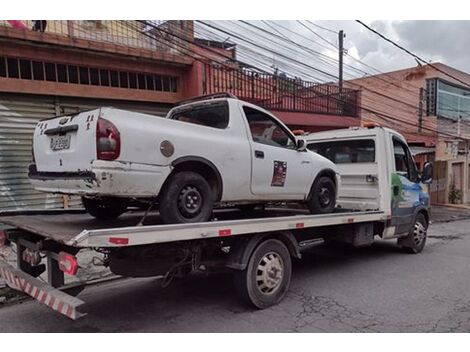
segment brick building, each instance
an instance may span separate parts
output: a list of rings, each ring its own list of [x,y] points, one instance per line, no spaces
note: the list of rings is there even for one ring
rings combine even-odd
[[[431,186],[431,199],[434,204],[470,202],[470,166],[468,154],[470,134],[470,75],[441,63],[436,63],[431,66],[427,65],[361,78],[347,82],[348,87],[362,90],[361,97],[364,107],[396,118],[392,119],[365,110],[361,111],[361,122],[372,121],[399,131],[406,137],[414,153],[419,168],[427,160],[435,160],[435,181]]]
[[[257,72],[235,62],[236,46],[194,38],[193,21],[153,21],[151,25],[138,21],[48,21],[44,31],[33,27],[32,21],[0,21],[0,210],[26,208],[62,207],[67,198],[37,192],[32,189],[26,174],[27,166],[31,161],[31,138],[34,127],[39,119],[76,112],[100,106],[111,106],[163,116],[177,101],[198,95],[224,91],[228,91],[271,110],[291,127],[314,131],[360,124],[356,107],[359,101],[359,93],[353,89],[343,92],[343,99],[347,104],[338,104],[338,91],[336,86],[320,85]]]

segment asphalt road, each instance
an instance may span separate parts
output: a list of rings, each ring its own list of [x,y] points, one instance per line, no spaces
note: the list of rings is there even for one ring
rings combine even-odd
[[[75,322],[69,320],[32,301],[0,309],[0,332],[296,332],[470,332],[470,220],[433,224],[430,229],[428,243],[423,253],[416,255],[405,254],[391,242],[380,242],[369,248],[355,249],[341,247],[316,249],[294,264],[294,274],[290,292],[281,304],[262,311],[254,310],[242,304],[233,291],[230,275],[203,275],[178,281],[167,289],[163,289],[152,279],[139,279],[112,282],[88,288],[80,297],[87,302],[89,315]]]

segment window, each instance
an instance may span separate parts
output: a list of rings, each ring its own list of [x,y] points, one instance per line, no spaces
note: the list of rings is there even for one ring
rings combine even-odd
[[[45,66],[46,80],[49,81],[55,82],[57,80],[56,73],[56,65],[51,63],[46,63]]]
[[[134,89],[178,93],[178,77],[173,76],[155,75],[150,73],[119,71],[111,71],[107,69],[74,65],[61,63],[46,62],[20,58],[0,56],[0,77],[7,77],[11,79],[17,79],[34,80],[86,85],[90,85],[106,87],[112,87],[128,89]]]
[[[100,74],[100,80],[101,86],[109,86],[109,72],[110,71],[101,69],[99,70]]]
[[[456,121],[460,118],[470,120],[470,90],[466,87],[461,87],[436,79],[426,80],[426,99],[427,115],[436,116]]]
[[[9,58],[7,59],[8,71],[8,77],[11,78],[19,78],[19,71],[18,64],[18,60],[14,58]]]
[[[67,83],[67,74],[66,65],[61,64],[57,64],[57,77],[59,82],[62,82]]]
[[[69,83],[79,84],[78,75],[78,68],[77,66],[73,66],[69,65],[68,68]]]
[[[395,167],[397,173],[407,178],[413,182],[417,181],[418,175],[415,163],[407,146],[401,141],[394,137],[393,140],[394,151]]]
[[[89,71],[87,67],[79,67],[79,72],[80,84],[84,84],[88,85],[89,83]]]
[[[6,66],[6,58],[4,57],[0,57],[0,76],[2,77],[6,77],[6,71],[7,73]]]
[[[199,125],[221,129],[225,129],[228,125],[229,121],[229,108],[227,102],[218,102],[214,103],[190,106],[185,108],[174,111],[169,118],[175,120],[182,121]]]
[[[98,69],[92,68],[90,68],[90,81],[92,85],[100,85],[99,74],[99,73]]]
[[[371,139],[364,140],[356,140],[328,142],[309,143],[308,149],[325,157],[337,164],[346,163],[371,163],[375,162],[375,142]]]
[[[31,61],[27,60],[20,60],[20,66],[21,78],[24,79],[30,79],[32,78],[31,65]]]
[[[249,125],[252,137],[254,142],[265,144],[273,146],[294,149],[295,147],[295,141],[291,135],[278,123],[268,115],[256,109],[245,106],[243,109]]]

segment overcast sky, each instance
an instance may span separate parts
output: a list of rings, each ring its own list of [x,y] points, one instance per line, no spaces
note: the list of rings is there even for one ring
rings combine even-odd
[[[314,26],[316,24],[335,31],[343,29],[346,35],[344,46],[349,55],[345,56],[345,62],[354,68],[345,68],[345,79],[364,75],[363,71],[370,73],[378,73],[353,59],[357,59],[381,72],[416,66],[416,61],[410,56],[353,21],[301,21],[250,21],[251,24],[276,34],[278,38],[273,37],[245,23],[230,21],[208,21],[213,25],[226,30],[234,35],[216,31],[201,24],[196,25],[196,31],[202,35],[210,32],[222,39],[237,43],[239,47],[239,59],[260,66],[266,61],[264,68],[268,70],[277,67],[288,73],[312,80],[334,80],[334,78],[311,69],[316,68],[337,77],[337,50],[317,35],[337,45],[337,34]],[[470,21],[364,21],[373,28],[427,60],[444,63],[470,73]],[[285,40],[290,40],[326,56],[331,58],[331,62],[325,62],[325,58],[289,43]],[[235,36],[242,36],[266,49],[258,48]],[[290,61],[283,56],[294,58],[297,62]]]

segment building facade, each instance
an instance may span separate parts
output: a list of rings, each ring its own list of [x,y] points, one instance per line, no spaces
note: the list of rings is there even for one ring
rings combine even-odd
[[[398,130],[406,137],[413,151],[418,167],[422,167],[425,161],[435,161],[434,181],[430,189],[433,204],[458,203],[470,203],[470,166],[468,142],[470,138],[470,75],[441,63],[436,63],[362,78],[347,82],[349,87],[363,90],[361,96],[363,103],[361,122],[374,122]]]
[[[319,85],[250,69],[236,61],[236,46],[195,38],[193,21],[113,21],[87,20],[80,21],[0,21],[0,210],[31,208],[55,208],[80,204],[78,199],[40,193],[33,190],[27,177],[27,167],[31,160],[31,138],[35,125],[41,119],[103,106],[112,106],[162,116],[178,101],[199,95],[227,91],[269,109],[291,127],[312,131],[360,125],[359,113],[355,108],[359,101],[359,92],[351,88],[340,96],[336,86]],[[338,103],[340,97],[344,103]]]

